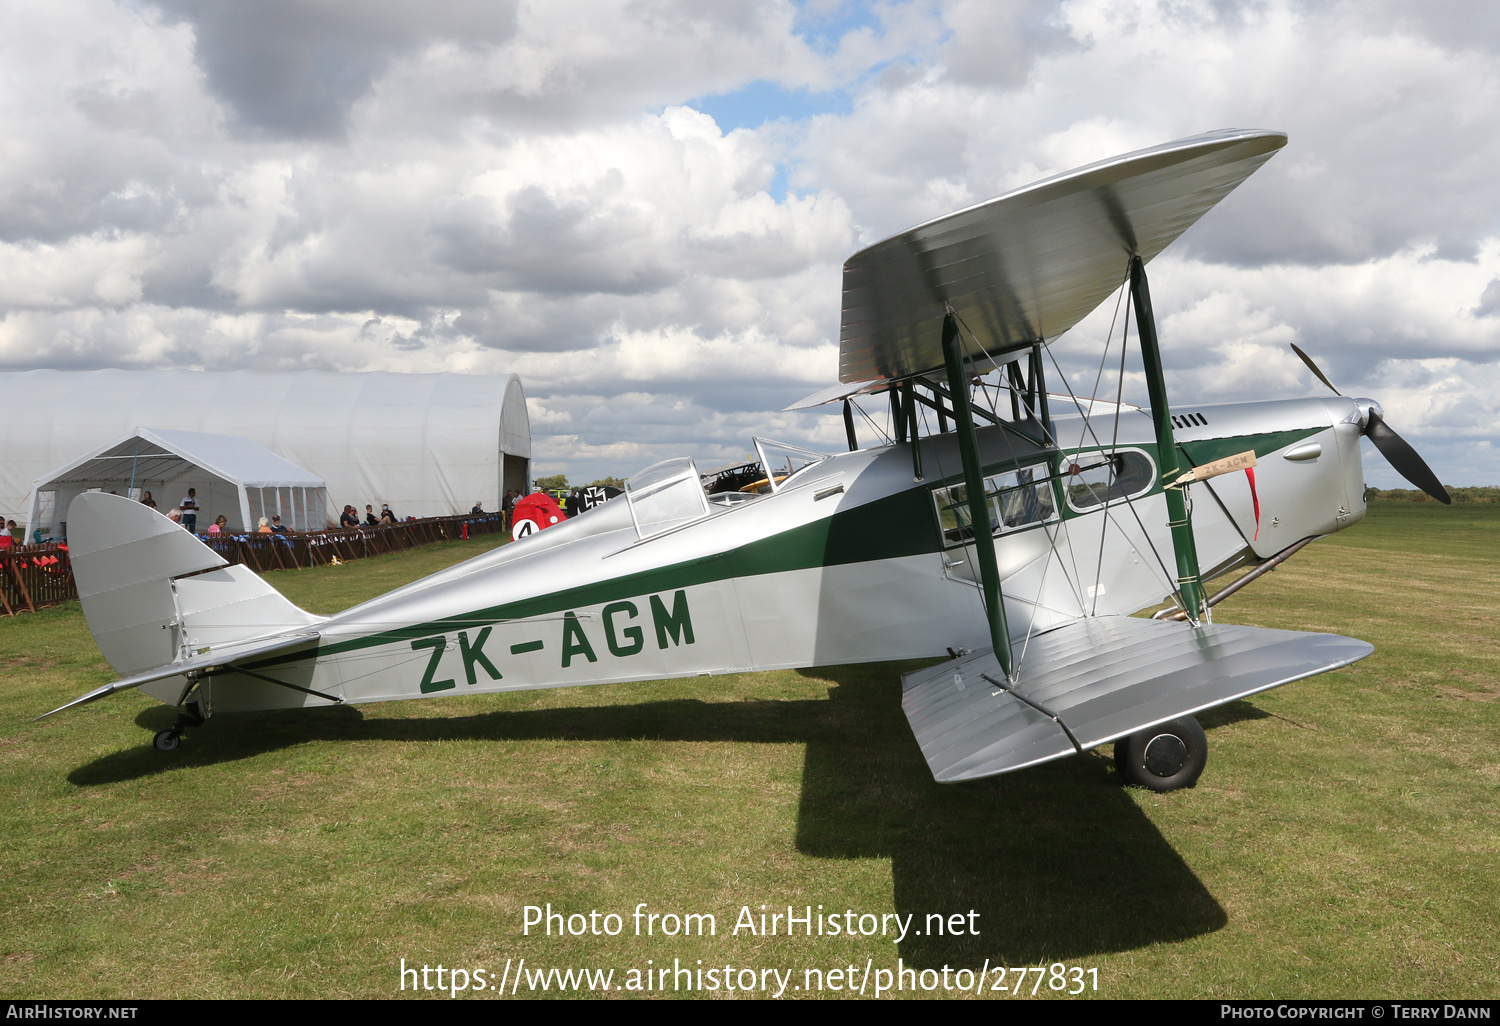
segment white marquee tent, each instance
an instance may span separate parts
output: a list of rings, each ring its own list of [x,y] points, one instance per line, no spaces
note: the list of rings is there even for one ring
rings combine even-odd
[[[33,481],[141,427],[246,437],[327,482],[330,511],[336,516],[342,505],[389,504],[399,517],[466,513],[477,499],[496,511],[506,490],[524,490],[529,479],[530,425],[520,380],[514,375],[293,372],[98,371],[76,372],[42,370],[0,374],[0,515],[20,518],[28,507]]]
[[[138,429],[35,480],[27,517],[27,535],[40,528],[66,533],[62,523],[72,499],[85,490],[109,490],[136,498],[149,491],[163,514],[194,488],[199,509],[197,531],[203,534],[218,514],[223,514],[232,533],[256,529],[260,518],[279,514],[286,526],[298,531],[323,529],[328,524],[326,486],[321,479],[251,441],[229,436],[162,429]]]

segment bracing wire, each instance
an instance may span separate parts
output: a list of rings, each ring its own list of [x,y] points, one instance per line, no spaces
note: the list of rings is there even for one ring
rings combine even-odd
[[[1126,276],[1116,291],[1117,299],[1109,330],[1106,336],[1106,344],[1102,353],[1099,367],[1091,394],[1090,405],[1090,414],[1097,401],[1098,390],[1102,379],[1103,370],[1108,360],[1109,350],[1112,343],[1114,327],[1118,321],[1120,309],[1126,291],[1125,286],[1129,278],[1129,269],[1127,264]],[[1129,311],[1127,306],[1126,312],[1127,330],[1128,330]],[[1082,447],[1083,437],[1081,433],[1079,447]],[[1118,408],[1116,414],[1118,419]]]
[[[1083,595],[1080,585],[1082,576],[1078,568],[1071,544],[1068,550],[1070,559],[1073,563],[1073,573],[1070,577],[1064,568],[1064,575],[1073,591],[1080,610],[1083,610]],[[958,323],[963,329],[968,332],[973,343],[993,365],[997,362],[980,341],[976,333],[959,316]],[[1054,448],[1060,448],[1054,435],[1046,426],[1042,425],[1044,443],[1050,445]],[[1009,433],[1002,429],[1002,434],[1013,459],[1015,455],[1009,440]],[[1055,548],[1057,535],[1049,534],[1049,539]],[[995,405],[992,401],[991,410],[998,417]]]
[[[1117,395],[1114,412],[1112,440],[1110,450],[1112,457],[1118,452],[1118,439],[1123,397],[1123,385],[1130,318],[1130,309],[1127,305],[1122,326],[1120,364]],[[1095,582],[1090,614],[1094,616],[1097,612],[1099,589],[1102,583],[1102,563],[1110,520],[1105,516],[1101,521],[1101,527],[1098,558],[1096,564]],[[1097,400],[1098,381],[1096,377],[1095,391],[1091,399],[1091,412]],[[1104,356],[1107,357],[1114,325],[1112,320],[1110,335],[1107,339]],[[1107,511],[1111,499],[1107,488],[1103,503]],[[1124,288],[1123,282],[1119,293],[1123,300]],[[1101,375],[1104,363],[1101,358]],[[1116,313],[1120,306],[1117,300]]]
[[[891,436],[851,398],[850,401],[851,405],[871,426],[881,438],[885,440],[886,444],[893,444]]]
[[[1104,448],[1094,430],[1088,414],[1082,407],[1067,378],[1050,347],[1044,346],[1068,397],[1079,412],[1084,429],[1080,436],[1080,449],[1086,437],[1093,436],[1095,444]],[[1185,607],[1180,592],[1176,585],[1175,579],[1165,564],[1141,521],[1139,514],[1134,508],[1133,501],[1126,499],[1125,503],[1129,508],[1148,545],[1157,564],[1161,568],[1169,589]],[[969,334],[975,345],[993,365],[996,361],[961,317],[957,317],[957,321]],[[1115,311],[1110,330],[1112,335],[1113,325],[1118,317],[1120,307],[1124,298],[1124,288],[1129,276],[1129,267],[1128,263],[1117,298]],[[1127,533],[1121,530],[1122,535],[1135,553],[1144,559],[1144,555],[1131,539]],[[1055,447],[1060,447],[1056,439],[1050,434],[1045,434],[1046,440]],[[1081,580],[1076,564],[1076,560],[1070,544],[1069,549],[1070,557],[1075,561],[1074,574]],[[1118,421],[1121,411],[1118,403],[1115,410],[1116,421],[1116,438],[1118,430]],[[1105,518],[1111,517],[1108,502],[1103,505]],[[1082,594],[1080,590],[1076,595],[1081,610],[1083,603]],[[1104,359],[1101,357],[1101,375]],[[1091,408],[1095,400],[1091,399]],[[1097,581],[1096,583],[1096,601],[1097,599]]]
[[[1130,511],[1157,564],[1161,569],[1170,591],[1186,608],[1174,576],[1167,568],[1142,521],[1132,499],[1122,499],[1123,503]],[[1095,445],[1104,448],[1082,408],[1077,397],[1068,387],[1068,395],[1085,421],[1086,434],[1093,437]],[[1144,556],[1127,533],[1122,530],[1122,535],[1137,555]],[[1049,349],[1049,356],[1061,377],[1063,372]],[[1107,502],[1102,509],[1106,517],[1112,516]]]
[[[1013,670],[1018,673],[1023,662],[1041,605],[1041,597],[1053,556],[1058,554],[1058,545],[1061,532],[1060,512],[1059,520],[1050,526],[1042,527],[1048,539],[1048,555],[1038,587],[1037,595],[1031,603],[1032,609],[1021,651],[1017,656]],[[1059,567],[1081,613],[1084,607],[1081,578],[1072,548],[1069,544],[1068,557],[1074,564],[1071,575],[1059,555]],[[992,364],[996,361],[965,322],[959,317],[958,324],[968,332],[973,343]],[[1010,438],[1010,432],[1002,427],[1001,434],[1011,458],[1019,468],[1020,462]],[[1046,426],[1042,425],[1044,442],[1057,449],[1057,441]],[[990,409],[998,416],[994,400]]]
[[[1084,602],[1082,586],[1082,573],[1077,564],[1077,558],[1070,543],[1068,549],[1068,560],[1072,565],[1072,573],[1068,574],[1064,567],[1064,576],[1073,592],[1081,615],[1084,607]],[[1054,448],[1060,449],[1061,445],[1054,432],[1043,425],[1043,438],[1045,443],[1050,445]],[[971,330],[970,333],[975,343],[990,361],[994,364],[995,358],[989,354]],[[1055,545],[1057,535],[1049,535]],[[967,324],[963,325],[967,330]],[[1056,362],[1054,357],[1054,366]],[[1064,383],[1066,388],[1066,379]],[[1069,392],[1071,397],[1071,388]]]

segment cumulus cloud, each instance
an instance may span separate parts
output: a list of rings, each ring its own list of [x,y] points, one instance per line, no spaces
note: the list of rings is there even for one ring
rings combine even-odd
[[[0,46],[0,262],[0,367],[178,366],[520,372],[533,402],[540,468],[620,474],[678,450],[737,459],[753,432],[839,448],[838,418],[774,411],[835,378],[841,261],[857,248],[915,223],[1094,159],[1229,125],[1286,129],[1291,144],[1151,267],[1172,389],[1186,397],[1222,400],[1318,392],[1286,344],[1312,350],[1343,389],[1377,396],[1446,477],[1500,481],[1492,449],[1500,333],[1500,204],[1490,170],[1500,161],[1500,19],[1486,3],[1444,5],[1150,0],[918,0],[875,3],[498,2],[229,4],[200,0],[63,0],[15,8]],[[836,98],[742,125],[717,123],[691,100],[754,94]],[[1103,310],[1054,346],[1068,377],[1091,386],[1108,314]]]
[[[1025,82],[1011,89],[975,81],[958,60],[929,65],[917,76],[868,89],[849,118],[823,118],[810,130],[799,180],[834,186],[878,238],[910,224],[1092,160],[1217,127],[1276,128],[1289,132],[1291,145],[1242,189],[1244,199],[1217,212],[1183,242],[1214,258],[1248,264],[1286,259],[1320,263],[1382,256],[1422,240],[1463,255],[1500,230],[1489,170],[1500,157],[1500,83],[1495,60],[1500,38],[1454,50],[1420,31],[1425,23],[1366,16],[1359,5],[1270,3],[1223,5],[1079,0],[1058,6],[1055,23],[1034,17],[1032,31],[1066,32],[1066,42],[1030,58]]]
[[[366,94],[395,57],[435,44],[480,45],[501,43],[515,33],[516,4],[502,0],[452,0],[419,6],[396,0],[365,0],[355,6],[333,0],[262,0],[249,4],[212,0],[154,0],[154,4],[171,20],[179,19],[192,27],[196,62],[206,75],[211,91],[228,105],[238,126],[273,136],[301,138],[341,138],[350,108]]]

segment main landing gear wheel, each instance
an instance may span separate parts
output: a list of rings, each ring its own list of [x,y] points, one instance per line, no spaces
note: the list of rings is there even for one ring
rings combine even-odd
[[[1207,741],[1205,732],[1195,718],[1187,716],[1152,727],[1116,741],[1114,751],[1115,764],[1125,783],[1158,792],[1163,792],[1195,786],[1205,767],[1207,755]]]
[[[168,728],[156,733],[154,737],[154,746],[160,751],[172,751],[178,747],[181,735],[179,731],[174,728]]]

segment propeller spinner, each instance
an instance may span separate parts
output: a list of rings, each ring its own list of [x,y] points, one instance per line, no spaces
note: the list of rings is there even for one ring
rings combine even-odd
[[[1384,421],[1377,409],[1372,407],[1367,412],[1364,434],[1403,478],[1430,496],[1446,504],[1451,504],[1451,498],[1432,470],[1414,449]],[[1291,348],[1313,374],[1335,394],[1343,396],[1310,357],[1293,343]]]

